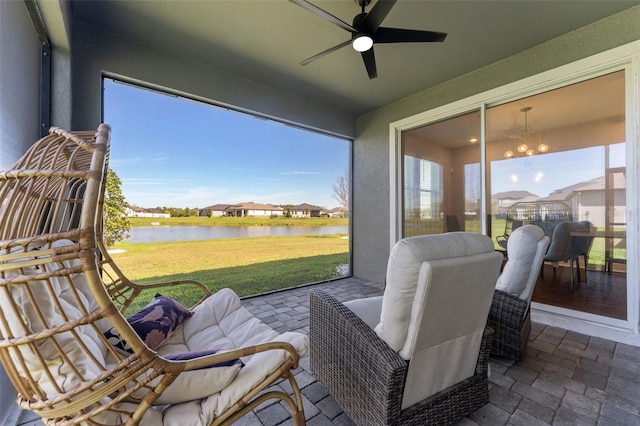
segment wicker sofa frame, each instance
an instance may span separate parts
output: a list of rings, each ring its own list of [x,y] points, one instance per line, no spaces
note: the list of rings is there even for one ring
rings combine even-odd
[[[485,328],[474,376],[463,381],[403,410],[401,408],[404,385],[409,364],[378,337],[374,331],[349,309],[323,290],[311,290],[310,295],[310,361],[312,371],[353,421],[358,425],[422,425],[431,424],[444,425],[453,423],[488,402],[488,362],[493,332],[490,328]]]
[[[138,425],[149,410],[154,410],[154,402],[181,374],[237,358],[270,351],[285,351],[284,361],[255,387],[232,402],[228,409],[211,421],[211,425],[230,424],[268,399],[278,399],[289,405],[294,425],[305,425],[301,394],[292,372],[298,365],[299,355],[290,343],[274,341],[183,361],[168,360],[147,347],[122,314],[144,289],[183,285],[195,286],[202,291],[202,298],[194,307],[212,294],[203,284],[189,280],[148,285],[139,285],[126,278],[105,249],[102,240],[102,213],[111,129],[103,123],[96,132],[69,132],[56,128],[32,146],[10,171],[0,172],[0,296],[3,300],[0,312],[0,360],[18,393],[18,406],[41,416],[47,425],[101,424],[95,418],[106,415],[125,420],[117,424]],[[127,358],[114,350],[100,330],[99,322],[107,319],[134,350]],[[94,330],[109,354],[117,360],[115,365],[106,366],[81,336],[88,329]],[[99,307],[89,312],[86,297],[77,288],[75,278],[81,274]],[[48,298],[47,306],[61,313],[62,320],[55,323],[41,307],[42,297]],[[56,379],[61,365],[67,370],[74,388],[63,387]],[[288,380],[292,388],[292,395],[282,391],[266,389],[282,379]],[[56,298],[56,285],[65,282],[71,296],[63,300]],[[66,352],[61,342],[76,339],[73,353]],[[67,317],[65,307],[71,305],[82,314],[77,317]],[[46,392],[42,387],[42,377],[49,378],[47,386],[58,390]],[[96,375],[87,373],[86,365],[101,372]],[[83,358],[84,366],[77,366],[72,359]],[[25,320],[25,308],[34,313]],[[18,292],[28,298],[14,299]],[[64,240],[64,247],[54,244]]]

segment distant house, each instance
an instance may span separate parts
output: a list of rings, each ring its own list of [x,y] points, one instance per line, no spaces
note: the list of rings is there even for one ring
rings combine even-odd
[[[322,207],[311,205],[307,203],[302,203],[304,204],[295,205],[290,208],[290,213],[292,217],[320,217],[322,212],[325,210]]]
[[[166,213],[162,210],[158,208],[153,208],[147,209],[136,206],[130,206],[125,209],[125,213],[127,217],[138,217],[161,218],[169,218],[171,214]]]
[[[494,213],[495,213],[497,217],[504,217],[509,207],[516,202],[527,202],[539,200],[540,197],[527,191],[507,191],[498,193],[492,195],[491,199],[492,203],[495,207]]]
[[[326,215],[329,217],[348,217],[348,210],[342,207],[336,207],[334,208],[326,211]]]
[[[626,220],[626,178],[624,173],[613,173],[607,189],[604,175],[588,181],[582,182],[553,191],[550,195],[543,200],[563,201],[570,205],[576,220],[588,220],[598,227],[604,227],[608,219],[610,224],[624,224]],[[607,193],[612,194],[610,201],[605,198]]]
[[[221,217],[226,216],[230,216],[230,208],[235,205],[229,204],[214,204],[216,205],[209,206],[204,208],[199,211],[199,216]]]
[[[284,209],[270,204],[262,204],[250,202],[231,205],[225,210],[226,216],[243,217],[260,217],[283,216],[284,212]]]

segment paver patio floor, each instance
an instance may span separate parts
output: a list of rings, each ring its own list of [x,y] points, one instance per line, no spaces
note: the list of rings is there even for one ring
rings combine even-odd
[[[525,358],[519,362],[491,357],[490,402],[457,423],[464,425],[640,425],[640,348],[544,325],[534,323]],[[383,294],[383,286],[353,278],[346,279],[243,299],[243,305],[264,322],[279,331],[297,331],[309,333],[309,289],[321,287],[341,301]],[[311,373],[308,356],[302,359],[295,375],[303,395],[307,422],[309,426],[353,424],[323,386]],[[245,426],[292,425],[286,404],[277,402],[264,404],[235,424]],[[29,413],[24,413],[18,424],[33,426],[42,424]],[[283,389],[287,390],[288,383],[282,382]]]

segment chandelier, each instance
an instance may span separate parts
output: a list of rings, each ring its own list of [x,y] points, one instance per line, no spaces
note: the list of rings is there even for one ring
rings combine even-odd
[[[528,156],[533,156],[533,155],[547,152],[549,149],[549,145],[542,143],[540,143],[535,147],[529,137],[528,130],[529,130],[528,121],[528,113],[533,107],[527,106],[520,109],[520,111],[524,113],[524,133],[523,142],[519,144],[516,148],[516,152],[521,155]],[[504,154],[504,158],[513,158],[516,154],[511,150],[507,150]]]

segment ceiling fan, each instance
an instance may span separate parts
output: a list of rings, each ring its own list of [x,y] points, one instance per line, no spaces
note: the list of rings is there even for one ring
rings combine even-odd
[[[305,0],[289,0],[293,3],[350,32],[352,39],[341,43],[300,62],[301,65],[306,65],[315,60],[351,44],[355,50],[360,52],[370,79],[377,78],[377,72],[373,46],[376,43],[432,42],[442,42],[448,34],[440,32],[380,27],[381,23],[398,0],[378,0],[367,14],[364,8],[369,5],[372,0],[353,0],[361,7],[362,12],[354,17],[352,26]]]

